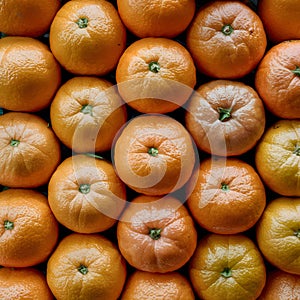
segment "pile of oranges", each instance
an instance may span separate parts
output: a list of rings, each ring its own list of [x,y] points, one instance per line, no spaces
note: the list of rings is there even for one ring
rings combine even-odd
[[[300,299],[300,5],[294,0],[205,0],[116,0],[9,0],[0,2],[0,182],[0,299],[114,300],[119,299],[201,299],[205,300]]]

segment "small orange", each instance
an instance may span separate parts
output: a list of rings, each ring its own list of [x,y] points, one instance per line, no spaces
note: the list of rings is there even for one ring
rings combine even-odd
[[[40,263],[45,262],[48,257],[54,248],[58,239],[58,224],[50,209],[46,196],[34,190],[16,189],[8,189],[0,193],[0,265],[8,267],[26,267],[36,265]]]
[[[137,40],[128,46],[120,58],[116,70],[116,79],[118,86],[119,93],[128,105],[140,112],[147,113],[165,113],[173,111],[183,105],[187,100],[191,94],[196,83],[196,69],[192,57],[185,47],[178,42],[165,38],[152,38],[150,37]]]
[[[62,66],[69,72],[81,75],[105,75],[114,69],[126,45],[126,30],[113,4],[108,1],[102,0],[85,0],[81,1],[69,1],[64,4],[57,13],[51,25],[49,40],[51,49],[54,55]]]
[[[199,9],[188,30],[186,40],[187,46],[193,57],[198,70],[206,75],[216,78],[231,79],[240,78],[248,74],[255,69],[257,65],[263,56],[267,45],[267,40],[263,25],[257,14],[245,4],[238,1],[228,1],[210,1]]]
[[[20,112],[9,112],[0,116],[0,184],[4,186],[27,188],[34,188],[46,184],[60,161],[61,155],[60,146],[58,140],[46,121],[37,115]]]
[[[47,284],[44,274],[40,271],[34,268],[26,267],[28,268],[0,268],[0,296],[1,300],[18,300],[22,299],[43,300],[53,300],[54,298]]]
[[[253,300],[257,299],[264,287],[266,279],[266,269],[261,254],[252,240],[244,235],[239,234],[235,235],[228,235],[208,234],[198,242],[197,248],[193,256],[190,261],[189,270],[190,278],[193,286],[197,294],[201,299],[206,300],[242,299]]]
[[[182,275],[178,272],[170,272],[162,274],[160,273],[153,273],[136,270],[128,278],[122,293],[121,300],[154,300],[152,299],[159,300],[171,299],[174,300],[194,300],[195,298],[191,285],[187,278]]]
[[[72,233],[62,239],[48,261],[46,274],[47,282],[57,300],[70,299],[117,300],[120,295],[125,283],[126,275],[126,265],[116,246],[109,239],[97,234],[84,234]]]
[[[256,238],[259,248],[266,259],[273,265],[283,271],[294,274],[300,275],[300,198],[279,197],[269,202],[262,216],[257,225],[256,232]]]
[[[125,186],[115,173],[113,166],[107,161],[85,155],[77,155],[67,158],[57,167],[50,180],[48,186],[48,199],[50,207],[58,221],[66,227],[73,231],[83,233],[94,233],[106,230],[114,225],[125,206],[126,194]]]
[[[48,107],[61,82],[61,68],[48,47],[38,40],[28,37],[5,37],[0,40],[0,107],[8,110],[32,112],[41,110]]]
[[[124,103],[118,94],[113,84],[106,80],[94,77],[73,77],[60,87],[50,107],[50,115],[52,128],[58,137],[64,144],[75,152],[99,152],[109,150],[117,132],[126,121],[127,117],[127,113]]]

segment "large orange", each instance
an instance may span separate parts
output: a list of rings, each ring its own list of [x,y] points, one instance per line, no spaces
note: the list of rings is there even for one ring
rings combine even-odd
[[[270,189],[279,194],[285,196],[300,196],[300,174],[299,170],[300,160],[300,120],[279,120],[267,129],[259,143],[256,150],[255,161],[257,170],[264,182]]]
[[[12,187],[33,188],[46,184],[60,161],[61,155],[60,146],[58,140],[46,121],[37,115],[20,112],[9,112],[0,116],[0,184],[6,186]]]
[[[300,40],[292,40],[283,42],[272,47],[263,58],[258,67],[255,76],[255,87],[266,107],[270,112],[278,117],[290,119],[300,118],[300,56]]]
[[[234,156],[243,154],[252,149],[263,134],[266,122],[265,117],[265,111],[262,101],[255,90],[250,86],[238,81],[220,80],[213,80],[201,85],[187,102],[185,119],[186,127],[191,134],[199,149],[211,154],[222,156]]]
[[[266,271],[263,259],[259,251],[253,241],[244,235],[227,235],[209,234],[198,242],[197,248],[193,256],[190,261],[189,273],[192,284],[198,296],[203,300],[219,300],[240,299],[255,300],[261,293],[265,284],[266,278]]]
[[[117,226],[117,233],[118,245],[122,255],[130,265],[142,271],[164,273],[177,270],[187,263],[191,257],[196,247],[197,241],[197,232],[195,228],[193,220],[188,211],[179,200],[169,195],[164,197],[140,195],[133,199],[125,209]]]
[[[300,275],[300,198],[279,197],[269,202],[260,220],[257,225],[257,242],[260,249],[265,258],[272,264],[283,271],[294,274]]]
[[[118,85],[118,89],[122,97],[131,107],[140,112],[147,113],[166,113],[174,110],[183,105],[187,100],[191,94],[196,83],[196,69],[192,57],[185,47],[178,42],[167,38],[153,38],[149,37],[138,40],[128,46],[122,55],[118,63],[116,70],[116,80]]]
[[[127,118],[126,110],[124,103],[111,83],[106,80],[94,77],[73,77],[60,87],[50,107],[50,115],[52,128],[60,140],[69,148],[76,152],[99,152],[109,150],[117,132],[125,122]]]
[[[83,235],[85,234],[72,233],[62,239],[48,261],[46,274],[47,278],[47,282],[52,292],[57,300],[74,299],[117,300],[120,295],[124,285],[126,277],[126,265],[116,246],[109,239],[97,234],[93,234]]]
[[[0,40],[0,107],[10,110],[19,111],[28,111],[26,112],[38,111],[47,107],[50,103],[61,82],[61,68],[48,47],[44,44],[36,39],[28,37],[5,37]]]
[[[251,165],[237,158],[209,158],[201,162],[200,166],[196,173],[197,181],[193,186],[187,201],[188,206],[195,220],[203,227],[211,232],[222,234],[233,234],[245,231],[253,227],[263,213],[266,203],[266,198],[264,186],[259,176]]]
[[[131,119],[125,126],[116,140],[113,149],[113,162],[118,175],[128,186],[137,192],[152,195],[161,195],[176,191],[182,187],[189,179],[191,175],[196,161],[196,157],[191,137],[181,123],[168,116],[162,115],[141,115]]]
[[[126,194],[125,186],[115,173],[113,166],[107,161],[84,155],[77,155],[67,158],[57,167],[50,180],[48,186],[48,198],[49,204],[57,220],[66,227],[73,231],[83,233],[94,233],[106,230],[114,225],[125,206]]]
[[[54,55],[63,67],[68,71],[72,73],[86,75],[102,75],[106,74],[114,69],[126,45],[126,30],[113,4],[108,1],[102,0],[83,0],[81,1],[70,1],[64,4],[57,13],[50,27],[50,38],[49,36],[50,47]]]
[[[8,189],[0,193],[0,265],[8,267],[26,267],[36,265],[40,263],[45,262],[48,257],[54,248],[58,239],[58,224],[50,209],[46,196],[36,191],[27,189]]]
[[[267,40],[263,25],[257,14],[245,4],[238,1],[210,1],[204,6],[200,7],[187,33],[187,46],[193,57],[199,71],[211,77],[218,78],[240,78],[248,74],[253,71],[263,56],[267,45]]]

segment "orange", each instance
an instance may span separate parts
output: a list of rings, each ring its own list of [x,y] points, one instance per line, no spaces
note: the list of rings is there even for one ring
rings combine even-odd
[[[73,231],[83,233],[94,233],[106,230],[114,225],[125,206],[126,194],[125,186],[117,176],[110,162],[92,157],[83,155],[77,155],[67,158],[57,167],[50,180],[48,186],[48,196],[49,204],[57,220],[66,227]]]
[[[153,0],[139,0],[135,1],[125,0],[118,0],[117,3],[118,11],[122,20],[125,25],[132,33],[141,38],[148,37],[165,37],[172,38],[182,33],[188,26],[192,20],[196,9],[195,0]]]
[[[257,14],[245,4],[238,1],[210,1],[204,6],[200,7],[188,30],[186,39],[187,45],[194,59],[196,65],[199,71],[204,74],[214,78],[233,79],[243,77],[253,71],[263,56],[267,45],[267,40],[263,25]]]
[[[123,102],[112,83],[106,80],[94,77],[73,77],[60,87],[50,107],[50,115],[52,128],[60,140],[69,148],[76,152],[98,152],[109,150],[117,132],[126,121],[127,117],[126,109]]]
[[[259,176],[251,165],[237,158],[210,158],[202,160],[196,174],[197,181],[191,192],[187,201],[188,206],[192,215],[197,223],[202,227],[212,232],[222,234],[233,234],[245,231],[254,226],[259,219],[263,212],[266,204],[266,196],[264,186]]]
[[[40,263],[45,262],[48,257],[54,248],[58,239],[58,224],[49,207],[46,196],[34,190],[14,189],[8,189],[0,193],[0,265],[8,267],[26,267],[36,265]]]
[[[269,40],[275,43],[281,42],[285,40],[296,39],[300,39],[300,11],[299,2],[292,0],[258,0],[258,14],[262,21]]]
[[[9,112],[0,116],[0,184],[4,186],[27,188],[34,188],[46,184],[60,161],[61,155],[60,146],[58,140],[46,121],[37,115],[20,112]]]
[[[49,40],[51,49],[54,55],[62,66],[68,71],[72,73],[84,75],[105,75],[114,69],[126,45],[126,30],[113,4],[104,0],[86,0],[82,1],[70,1],[64,4],[57,13],[51,25]]]
[[[257,225],[256,237],[259,248],[266,259],[273,265],[283,271],[294,274],[300,275],[300,202],[300,198],[279,197],[269,202],[260,220]]]
[[[23,299],[42,300],[53,300],[54,298],[47,284],[44,274],[40,271],[34,268],[26,267],[28,268],[0,268],[0,298],[3,300],[16,300]]]
[[[48,261],[46,274],[47,278],[47,282],[53,294],[58,300],[65,299],[73,299],[116,300],[120,295],[124,285],[126,277],[126,265],[116,246],[109,239],[97,234],[93,234],[83,235],[85,234],[72,233],[62,239]]]
[[[0,107],[8,110],[32,112],[41,110],[48,107],[61,82],[61,68],[48,47],[38,40],[28,37],[5,37],[0,40]]]
[[[286,41],[276,45],[269,49],[269,50],[263,58],[258,67],[255,76],[255,88],[264,102],[265,105],[268,110],[277,117],[289,119],[300,118],[300,67],[299,69],[300,61],[300,40],[294,40],[292,41]]]
[[[113,149],[113,162],[117,173],[121,180],[132,189],[140,193],[152,195],[161,195],[176,191],[182,187],[190,178],[196,161],[196,157],[191,137],[181,123],[170,117],[163,115],[140,115],[130,120],[123,129],[115,141]]]
[[[300,157],[300,120],[279,120],[268,128],[264,134],[257,147],[255,157],[255,163],[258,172],[264,182],[270,189],[279,194],[285,196],[300,196],[300,175],[299,171]]]
[[[167,38],[152,38],[150,37],[137,40],[128,46],[120,58],[116,70],[116,79],[118,86],[119,93],[128,105],[140,112],[147,113],[165,113],[173,111],[183,105],[187,100],[191,94],[196,83],[196,69],[192,57],[185,47],[178,42]]]
[[[264,107],[262,101],[255,90],[250,86],[238,81],[220,80],[212,80],[200,86],[187,103],[185,121],[186,127],[192,136],[199,149],[208,153],[221,156],[234,156],[243,154],[252,149],[261,137],[264,131],[266,121]]]
[[[191,257],[196,247],[197,241],[197,232],[195,228],[193,220],[185,207],[179,200],[169,195],[163,197],[139,195],[129,203],[125,209],[117,226],[117,233],[118,245],[122,255],[130,265],[137,269],[142,271],[163,273],[170,272],[177,270],[187,263]]]
[[[136,270],[132,275],[128,278],[122,294],[121,300],[154,300],[152,299],[161,300],[169,299],[178,300],[194,300],[195,298],[191,285],[187,279],[187,278],[182,275],[178,272],[170,272],[162,274],[160,273],[153,273]]]
[[[49,30],[51,23],[56,13],[59,9],[61,4],[61,0],[42,0],[44,1],[36,0],[7,0],[1,1],[0,12],[0,31],[8,35],[38,37],[45,33]]]
[[[278,270],[270,271],[267,276],[267,280],[266,284],[262,293],[258,299],[261,300],[288,300],[286,299],[295,300],[300,299],[300,276],[298,275],[291,274]]]
[[[227,235],[209,234],[198,242],[198,246],[190,262],[189,269],[190,278],[193,286],[197,294],[201,299],[206,300],[242,299],[255,300],[261,293],[266,281],[266,271],[263,259],[259,251],[252,240],[246,236],[241,234],[233,235]]]

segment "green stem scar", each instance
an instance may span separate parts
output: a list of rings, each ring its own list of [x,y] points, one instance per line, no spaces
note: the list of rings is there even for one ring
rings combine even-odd
[[[89,105],[83,105],[81,109],[81,112],[84,114],[90,114],[92,116],[93,107],[92,106],[88,104]]]
[[[160,69],[160,66],[158,62],[153,61],[149,63],[149,70],[154,73],[158,73]]]
[[[149,235],[152,239],[157,240],[159,239],[161,235],[160,236],[161,230],[162,229],[153,228],[149,230]]]
[[[299,229],[295,231],[294,234],[296,237],[300,238],[300,229]]]
[[[231,118],[231,113],[232,109],[230,108],[220,108],[222,107],[218,108],[219,116],[219,120],[221,121],[225,121]]]
[[[4,226],[5,230],[12,230],[14,227],[14,223],[8,220],[5,220],[4,222]]]
[[[222,276],[226,278],[228,278],[232,276],[232,273],[230,268],[226,267],[225,267],[221,273]]]
[[[298,144],[295,146],[295,150],[294,148],[293,154],[297,154],[295,155],[300,156],[300,147]]]
[[[76,23],[77,24],[79,28],[86,28],[88,25],[88,19],[83,17],[81,18],[79,18]]]
[[[86,266],[82,265],[81,264],[78,268],[78,270],[81,274],[86,275],[88,272],[88,268]]]
[[[221,190],[226,192],[230,190],[229,187],[229,185],[225,183],[221,183]]]
[[[221,32],[225,35],[230,35],[234,30],[230,24],[226,24],[222,27]]]
[[[10,144],[11,146],[16,147],[20,144],[20,141],[19,140],[11,139]]]
[[[81,184],[79,187],[79,191],[84,194],[88,194],[90,191],[90,184]]]
[[[300,67],[299,66],[295,66],[297,67],[293,70],[292,71],[295,75],[300,76]]]
[[[158,149],[153,147],[150,147],[148,150],[148,154],[150,154],[152,156],[157,156],[158,154]]]

